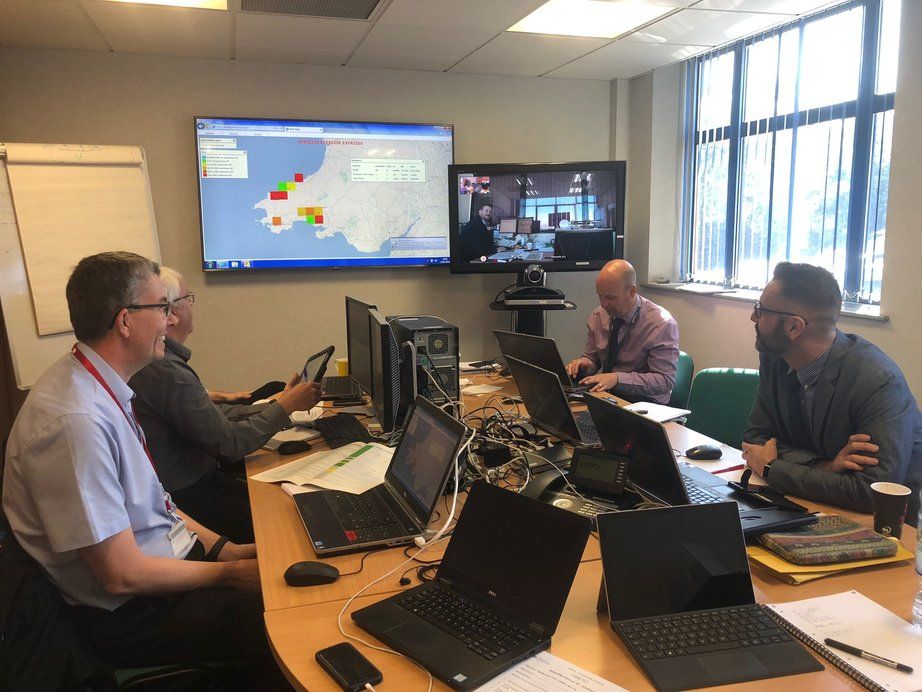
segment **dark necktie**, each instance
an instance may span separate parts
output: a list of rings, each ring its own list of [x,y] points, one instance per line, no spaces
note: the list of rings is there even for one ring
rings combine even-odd
[[[618,336],[622,327],[626,322],[620,318],[614,318],[611,322],[611,326],[606,359],[603,370],[610,373],[617,364],[620,351],[623,344],[618,340]]]

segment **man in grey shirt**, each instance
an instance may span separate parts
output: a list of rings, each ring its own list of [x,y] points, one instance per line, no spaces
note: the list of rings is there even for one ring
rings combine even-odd
[[[252,405],[215,404],[190,364],[191,352],[184,343],[193,330],[193,294],[189,292],[182,275],[164,266],[161,273],[175,320],[167,328],[164,359],[153,362],[133,376],[129,384],[137,394],[136,409],[162,483],[181,509],[197,520],[235,541],[250,542],[254,540],[251,515],[245,482],[219,469],[219,460],[238,460],[258,449],[278,431],[290,425],[290,413],[309,409],[319,402],[321,391],[318,383],[291,383],[272,403]]]
[[[907,521],[916,524],[922,472],[922,416],[900,368],[877,347],[857,335],[842,333],[836,326],[841,307],[841,291],[834,277],[826,270],[809,264],[778,263],[752,314],[760,360],[760,382],[743,443],[743,456],[749,467],[775,489],[806,498],[864,512],[872,511],[870,484],[881,480],[908,485],[912,490]]]

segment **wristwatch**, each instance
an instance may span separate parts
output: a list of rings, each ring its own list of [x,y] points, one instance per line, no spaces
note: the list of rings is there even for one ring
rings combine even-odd
[[[204,558],[205,561],[212,562],[216,562],[221,551],[225,545],[230,540],[225,536],[220,536],[215,542]]]

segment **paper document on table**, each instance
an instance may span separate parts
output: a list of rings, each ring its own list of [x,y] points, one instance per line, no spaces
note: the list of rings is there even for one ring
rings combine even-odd
[[[624,406],[625,409],[632,411],[657,422],[661,423],[687,416],[691,411],[687,409],[676,408],[654,403],[639,402]]]
[[[897,692],[922,689],[922,633],[910,623],[855,590],[788,603],[767,605],[799,639],[838,668],[869,689]],[[831,649],[824,642],[826,637],[912,667],[914,673],[905,673],[837,649]]]
[[[462,388],[462,393],[468,395],[479,395],[492,393],[503,388],[500,386],[484,384],[473,385]]]
[[[298,485],[311,485],[328,489],[360,494],[383,482],[385,473],[394,450],[378,443],[354,442],[334,450],[310,454],[289,463],[252,476],[253,480],[272,483],[281,482],[289,482]]]
[[[522,662],[477,689],[481,692],[568,692],[624,691],[625,689],[603,679],[571,663],[545,651]]]

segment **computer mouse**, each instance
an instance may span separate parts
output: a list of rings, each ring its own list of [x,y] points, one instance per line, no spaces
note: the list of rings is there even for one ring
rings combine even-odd
[[[307,440],[291,440],[280,443],[277,452],[282,455],[286,455],[293,454],[310,450],[312,446]]]
[[[309,586],[327,584],[334,582],[339,578],[340,574],[338,568],[325,563],[313,561],[301,561],[291,565],[284,573],[284,581],[290,586]]]
[[[688,459],[697,460],[715,460],[721,458],[722,454],[722,450],[718,447],[711,445],[703,444],[705,445],[697,445],[686,450],[685,455]]]

